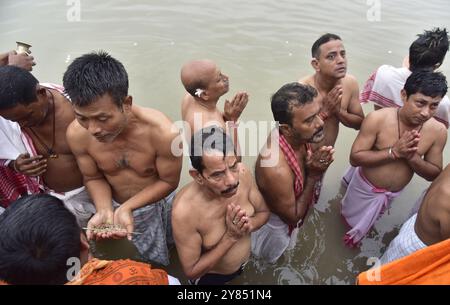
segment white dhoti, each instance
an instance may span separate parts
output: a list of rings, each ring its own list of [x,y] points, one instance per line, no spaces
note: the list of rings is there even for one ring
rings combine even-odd
[[[387,250],[381,258],[381,264],[386,264],[390,262],[408,255],[421,249],[427,246],[419,238],[416,233],[414,228],[417,214],[415,214],[405,222],[402,227],[399,233],[395,238],[390,244]]]
[[[275,263],[284,252],[294,248],[296,244],[299,229],[298,226],[289,234],[289,226],[276,215],[272,213],[267,223],[263,225],[260,229],[252,233],[251,235],[252,253],[257,257],[265,260],[270,263]]]
[[[85,187],[81,187],[76,189],[62,194],[60,193],[50,192],[49,194],[58,198],[63,201],[64,205],[76,216],[78,224],[82,227],[87,227],[87,224],[90,218],[95,214],[96,210],[94,205]]]

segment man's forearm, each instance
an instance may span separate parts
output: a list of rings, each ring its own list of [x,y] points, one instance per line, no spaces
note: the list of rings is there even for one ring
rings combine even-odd
[[[308,211],[308,207],[312,201],[313,197],[316,180],[311,178],[307,177],[303,190],[300,196],[295,203],[295,204],[290,211],[290,218],[286,219],[288,224],[295,225],[302,219],[306,216],[306,212]]]
[[[107,181],[103,177],[98,179],[93,179],[85,180],[84,184],[87,189],[90,196],[95,206],[97,211],[106,210],[113,210],[111,188]]]
[[[253,232],[257,230],[266,223],[270,215],[270,211],[268,209],[267,211],[263,211],[255,212],[255,216],[251,217],[252,224],[251,228],[251,232]]]
[[[376,151],[370,150],[362,151],[351,153],[350,157],[350,161],[351,165],[355,167],[359,166],[370,167],[374,167],[388,163],[392,161],[393,159],[392,155],[389,154],[389,148],[384,150]]]
[[[202,276],[207,273],[214,268],[214,267],[222,258],[236,242],[237,240],[231,238],[225,233],[222,238],[216,246],[212,249],[201,255],[199,259],[190,270],[185,270],[187,277],[191,279],[196,279]]]
[[[344,110],[340,110],[338,114],[337,115],[338,119],[346,126],[354,129],[359,130],[361,126],[362,122],[364,118],[358,115],[347,112],[349,111]]]
[[[173,183],[169,183],[163,180],[159,180],[154,183],[146,187],[142,190],[133,196],[122,204],[122,208],[126,208],[134,210],[159,201],[169,195],[173,191],[178,187]]]
[[[418,174],[420,176],[429,181],[433,180],[440,174],[441,170],[437,165],[432,164],[432,163],[422,159],[417,153],[414,157],[408,160],[408,164],[410,165],[414,172]]]

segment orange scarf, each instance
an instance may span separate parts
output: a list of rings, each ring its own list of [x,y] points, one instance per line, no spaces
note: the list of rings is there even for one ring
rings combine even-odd
[[[65,285],[168,285],[168,275],[164,270],[158,269],[152,269],[150,264],[143,263],[130,260],[107,261],[103,260],[93,259],[84,265],[75,279]]]
[[[450,239],[437,243],[415,252],[407,256],[391,262],[382,266],[379,275],[380,282],[370,278],[376,278],[376,271],[369,270],[360,274],[357,279],[359,285],[416,285],[420,284],[427,285],[446,285],[450,284]]]

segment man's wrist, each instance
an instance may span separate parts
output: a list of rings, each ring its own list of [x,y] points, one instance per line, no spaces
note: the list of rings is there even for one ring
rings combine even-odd
[[[226,121],[226,126],[229,128],[238,128],[239,126],[239,124],[240,122],[236,120],[237,121],[232,120],[228,120],[230,121]]]
[[[392,145],[390,148],[389,146],[388,154],[389,152],[389,156],[392,160],[396,160],[400,158],[401,157],[397,154],[399,153],[396,153],[394,148]]]

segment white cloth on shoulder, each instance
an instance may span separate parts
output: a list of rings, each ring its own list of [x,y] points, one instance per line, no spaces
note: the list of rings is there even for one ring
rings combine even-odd
[[[402,107],[403,103],[401,97],[401,90],[403,89],[407,79],[412,73],[409,69],[404,67],[398,68],[388,65],[382,65],[372,74],[365,84],[363,90],[360,95],[360,102],[363,103],[372,102],[381,107]],[[450,101],[448,97],[444,96],[440,103],[434,118],[444,124],[448,129],[450,118]]]
[[[275,263],[282,255],[286,250],[290,250],[295,247],[299,230],[298,225],[289,236],[289,226],[275,214],[271,212],[268,222],[255,232],[251,233],[251,244],[252,252],[255,257],[263,259],[270,263]]]
[[[401,228],[399,233],[390,244],[387,250],[381,258],[381,264],[386,264],[395,260],[401,258],[419,250],[428,246],[420,240],[416,233],[414,228],[417,216],[417,214],[415,214],[405,222]]]

